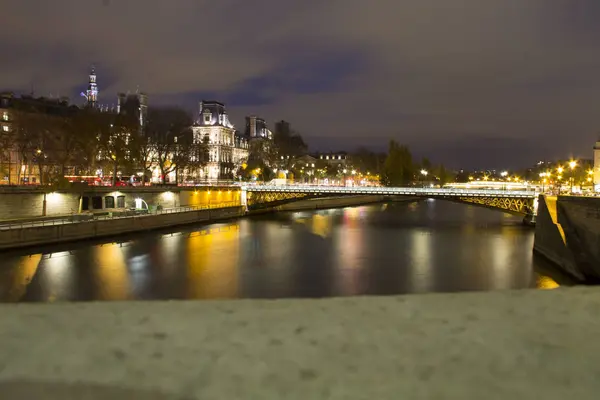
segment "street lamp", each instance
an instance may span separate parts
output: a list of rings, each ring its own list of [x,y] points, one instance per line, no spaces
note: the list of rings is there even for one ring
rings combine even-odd
[[[423,179],[424,181],[428,174],[428,171],[424,169],[423,168],[420,172],[423,177]],[[423,186],[425,186],[425,182],[423,182]]]
[[[572,160],[572,161],[569,162],[569,168],[571,169],[570,186],[570,190],[571,194],[573,194],[574,176],[574,170],[577,166],[577,162]]]
[[[545,184],[546,178],[545,180],[546,175],[545,171],[544,173],[540,173],[539,175],[541,179],[540,179],[542,182],[542,194],[545,190]]]

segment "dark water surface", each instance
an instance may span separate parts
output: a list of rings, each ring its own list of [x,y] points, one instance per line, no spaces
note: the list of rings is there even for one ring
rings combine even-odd
[[[429,200],[416,203],[397,203],[331,210],[287,213],[242,219],[220,224],[180,229],[172,234],[149,232],[107,243],[81,243],[35,251],[4,253],[0,265],[0,302],[41,301],[153,299],[272,298],[402,294],[406,293],[486,290],[557,286],[553,280],[537,273],[539,261],[532,256],[534,230],[521,225],[521,218],[482,208],[440,201]]]

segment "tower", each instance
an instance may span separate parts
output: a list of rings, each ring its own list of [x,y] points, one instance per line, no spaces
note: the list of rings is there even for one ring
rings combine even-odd
[[[96,67],[92,66],[89,77],[89,82],[87,91],[85,96],[87,100],[87,105],[91,107],[96,107],[98,98],[98,89],[97,85],[95,68]]]

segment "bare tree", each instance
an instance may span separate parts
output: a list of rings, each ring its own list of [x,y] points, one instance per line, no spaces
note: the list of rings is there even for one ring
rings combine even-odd
[[[185,166],[186,161],[190,156],[189,150],[190,146],[192,118],[187,112],[179,108],[152,108],[148,110],[147,135],[153,143],[154,160],[161,172],[161,182],[165,183],[165,178],[168,174]]]

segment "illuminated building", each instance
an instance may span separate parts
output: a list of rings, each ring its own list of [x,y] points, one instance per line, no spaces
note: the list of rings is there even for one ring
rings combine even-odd
[[[337,166],[347,166],[348,162],[348,156],[346,152],[340,152],[336,153],[319,153],[312,156],[330,165]]]
[[[250,140],[257,139],[267,139],[272,140],[273,136],[272,132],[268,128],[265,120],[256,116],[247,116],[246,119],[246,129],[245,134]]]
[[[236,131],[234,126],[229,119],[224,104],[216,101],[201,101],[199,107],[199,115],[193,127],[192,127],[194,142],[198,144],[206,141],[208,144],[208,163],[200,172],[199,179],[207,180],[232,179],[234,174],[237,169],[248,157],[248,138],[244,135]]]
[[[81,96],[86,99],[86,106],[96,108],[98,104],[98,93],[97,78],[95,70],[95,67],[92,66],[89,76],[88,88],[84,94],[82,91]]]
[[[65,97],[57,98],[34,97],[30,95],[16,96],[10,92],[0,93],[0,138],[5,144],[5,151],[0,154],[0,184],[16,184],[39,183],[40,179],[38,157],[44,157],[44,163],[49,169],[53,162],[53,158],[61,155],[60,151],[48,137],[36,143],[34,138],[30,138],[31,143],[27,143],[27,146],[17,146],[19,131],[19,124],[28,123],[36,124],[42,121],[50,123],[57,122],[74,115],[80,109],[75,106],[69,104],[69,99]]]

